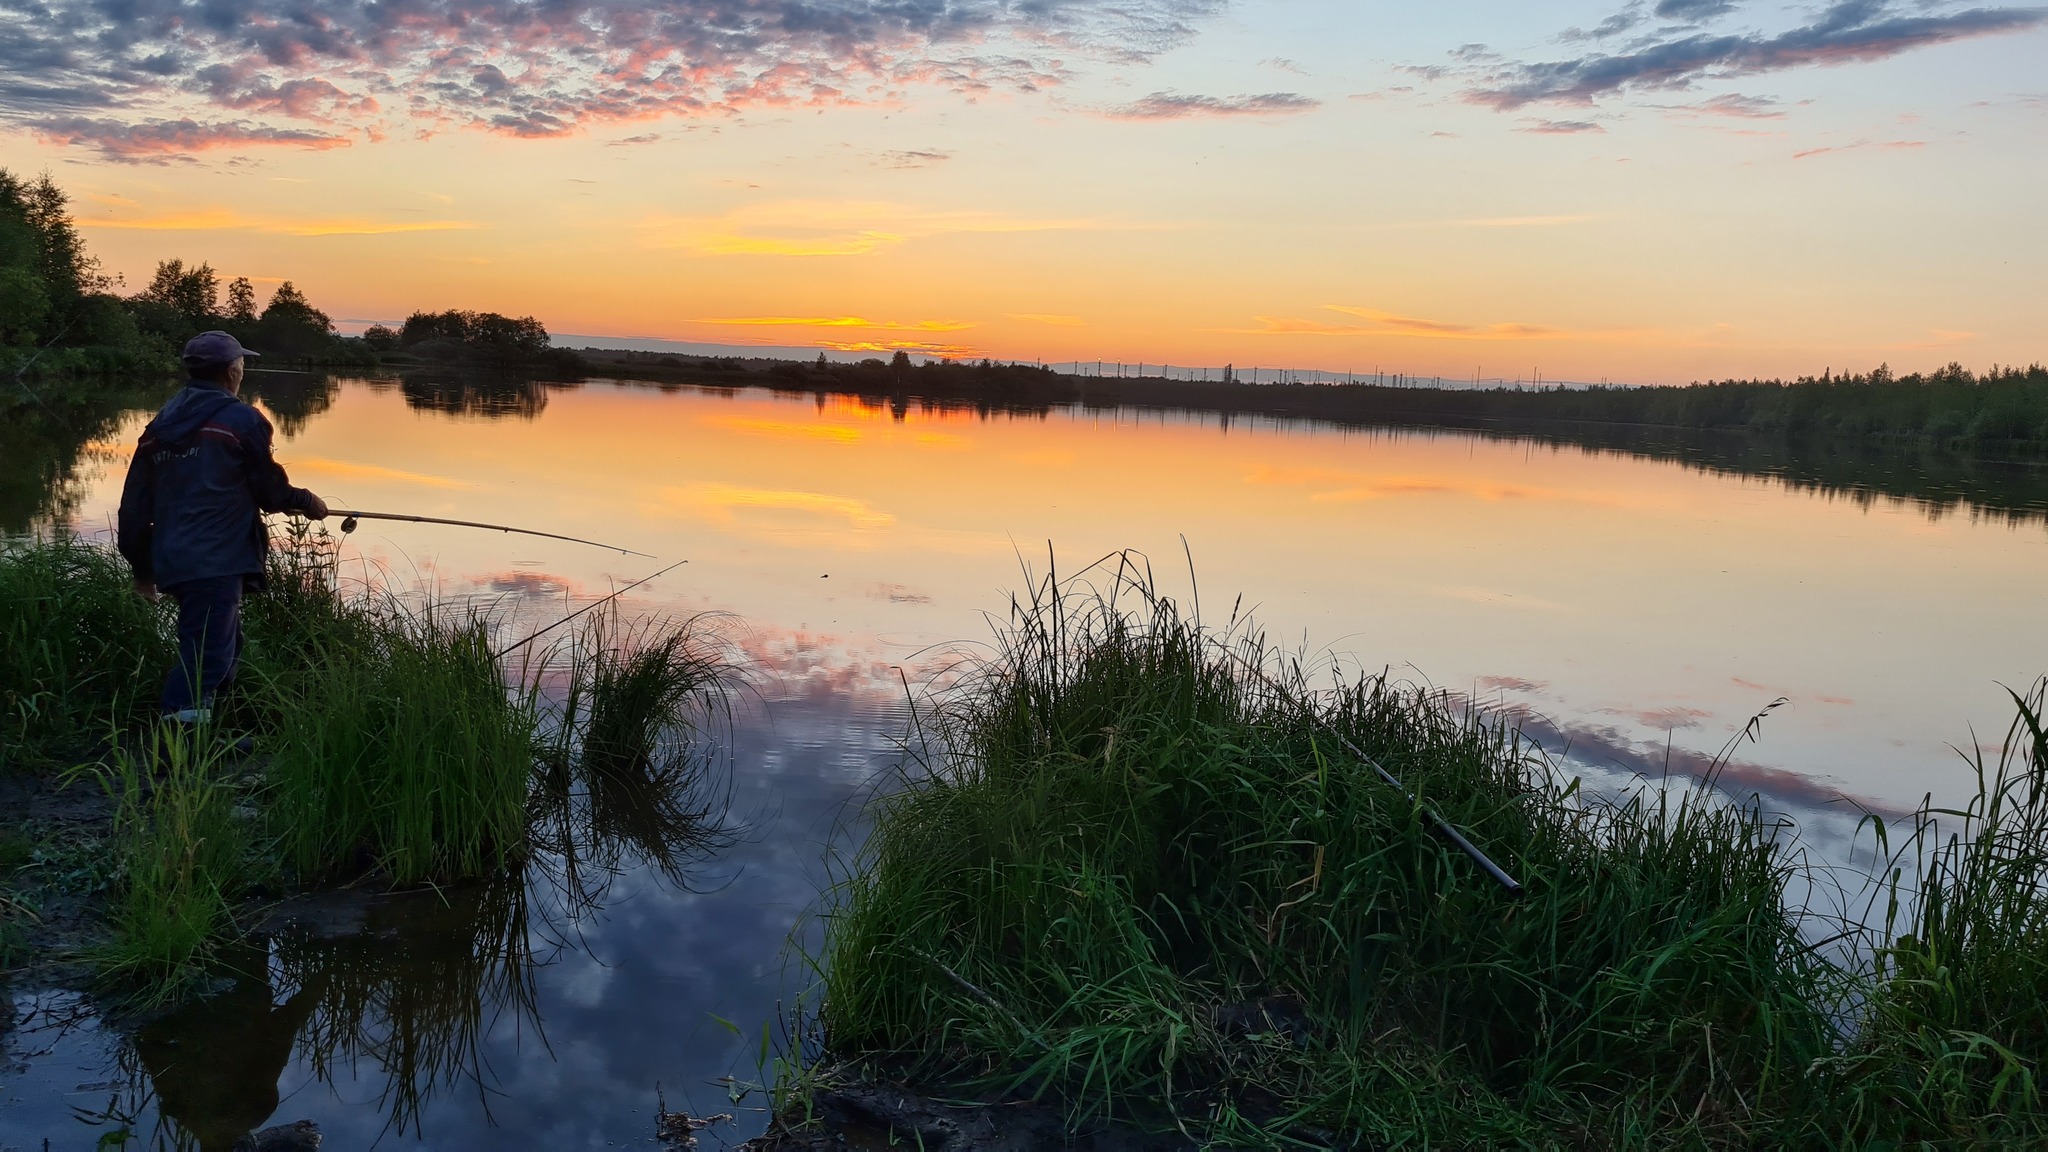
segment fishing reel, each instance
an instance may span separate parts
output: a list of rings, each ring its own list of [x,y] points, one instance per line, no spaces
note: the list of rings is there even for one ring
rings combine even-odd
[[[340,532],[345,535],[353,533],[358,526],[358,520],[356,516],[351,515],[344,518],[340,525]]]

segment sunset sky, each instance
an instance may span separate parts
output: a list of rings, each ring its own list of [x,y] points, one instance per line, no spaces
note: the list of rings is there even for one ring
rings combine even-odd
[[[0,0],[0,166],[51,173],[69,190],[91,247],[134,288],[173,255],[267,284],[290,278],[349,330],[425,307],[533,313],[558,333],[1035,358],[1258,365],[1436,375],[1676,382],[1707,376],[2025,362],[2048,357],[2041,270],[2048,262],[2048,9],[1887,0],[1789,6],[1722,0],[1397,4],[1305,0],[402,0]]]

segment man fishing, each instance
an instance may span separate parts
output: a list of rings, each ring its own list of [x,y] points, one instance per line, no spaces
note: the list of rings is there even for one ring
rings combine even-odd
[[[240,606],[245,589],[261,586],[269,541],[262,513],[291,512],[318,520],[330,514],[324,500],[308,490],[294,487],[272,455],[273,427],[261,412],[238,398],[247,359],[258,356],[225,332],[208,331],[188,340],[181,355],[190,379],[143,431],[128,471],[118,514],[118,547],[133,571],[136,593],[153,602],[164,592],[178,604],[178,662],[165,681],[160,702],[165,719],[187,725],[208,722],[216,694],[234,675],[241,645]]]

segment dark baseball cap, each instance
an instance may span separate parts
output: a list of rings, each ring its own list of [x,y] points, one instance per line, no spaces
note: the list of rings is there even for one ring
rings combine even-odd
[[[184,346],[181,358],[186,367],[195,369],[229,364],[239,358],[258,358],[260,354],[245,348],[231,335],[222,331],[215,330],[201,333],[188,341]]]

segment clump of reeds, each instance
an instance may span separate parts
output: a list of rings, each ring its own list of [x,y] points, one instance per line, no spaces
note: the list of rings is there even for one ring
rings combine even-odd
[[[140,742],[117,745],[108,765],[89,766],[115,805],[111,842],[117,862],[109,939],[95,948],[91,959],[108,983],[148,1005],[171,999],[205,975],[221,943],[232,936],[234,908],[261,867],[252,856],[252,838],[223,765],[223,747],[209,730],[164,725],[150,729]]]
[[[588,768],[627,771],[675,758],[728,696],[733,670],[711,617],[648,617],[630,623],[622,619],[615,603],[587,616],[572,641],[551,654],[551,662],[561,664],[566,683],[563,702],[552,724],[552,754],[559,758],[575,758]]]
[[[165,615],[135,594],[125,562],[109,547],[62,533],[0,542],[0,769],[57,764],[152,702],[173,650]]]
[[[1791,850],[1760,811],[1694,792],[1602,804],[1559,787],[1510,732],[1454,707],[1445,697],[1366,676],[1322,694],[1247,627],[1210,631],[1127,569],[1106,589],[1045,584],[1017,610],[998,655],[940,725],[939,751],[874,811],[874,830],[840,891],[825,955],[824,1035],[834,1052],[880,1060],[912,1075],[973,1079],[1064,1099],[1078,1125],[1153,1111],[1213,1140],[1267,1145],[1321,1131],[1367,1146],[1398,1142],[1482,1146],[1531,1141],[1746,1143],[1800,1103],[1806,1066],[1831,1052],[1830,971],[1803,944],[1782,903]],[[1528,891],[1513,900],[1432,829],[1432,808],[1516,874]],[[1346,741],[1400,775],[1419,807],[1344,748]]]
[[[544,853],[572,913],[599,900],[611,878],[629,864],[653,867],[681,884],[686,866],[722,842],[722,811],[727,798],[717,785],[703,739],[709,727],[728,716],[738,674],[714,617],[651,617],[628,623],[611,603],[587,616],[571,638],[544,655],[539,674],[558,691],[543,720],[544,735],[531,803],[533,844]]]
[[[429,606],[409,610],[390,600],[378,607],[339,613],[326,626],[304,630],[291,638],[298,647],[263,684],[276,725],[262,737],[272,756],[267,775],[267,808],[285,858],[308,879],[373,866],[401,884],[479,876],[502,868],[523,853],[524,802],[532,764],[535,712],[529,695],[509,692],[493,650],[493,631],[481,613]]]
[[[1960,809],[1924,804],[1914,815],[1888,884],[1887,939],[1876,948],[1875,986],[1868,998],[1859,1032],[1843,1058],[1828,1065],[1838,1085],[1842,1113],[1836,1129],[1852,1142],[1952,1142],[1976,1146],[2038,1144],[2048,1137],[2048,1119],[2040,1079],[2048,1052],[2048,735],[2043,726],[2048,679],[2014,695],[2017,715],[1993,764],[1987,765],[1981,747],[1971,753],[1978,784],[1976,796]]]
[[[524,853],[524,801],[532,767],[536,714],[531,693],[510,687],[494,648],[495,632],[487,612],[428,600],[410,601],[375,587],[345,589],[338,578],[335,539],[327,534],[295,523],[272,553],[264,594],[252,600],[249,615],[251,681],[242,711],[258,729],[258,746],[271,754],[264,803],[283,858],[307,881],[378,871],[395,883],[443,882],[499,872]]]

